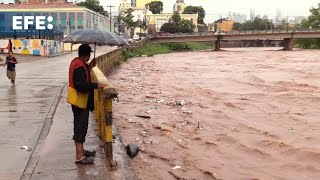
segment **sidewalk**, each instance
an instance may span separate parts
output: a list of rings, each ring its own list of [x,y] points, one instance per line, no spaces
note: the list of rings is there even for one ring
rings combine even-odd
[[[73,53],[50,58],[44,58],[26,63],[22,63],[17,66],[17,80],[16,85],[11,85],[6,76],[6,68],[0,67],[0,131],[0,179],[9,180],[28,179],[80,179],[87,179],[93,177],[100,177],[105,176],[103,179],[112,175],[116,179],[120,179],[126,174],[122,172],[128,169],[119,156],[126,157],[125,151],[118,146],[114,147],[115,160],[119,162],[118,170],[110,174],[98,174],[104,172],[108,172],[104,163],[104,154],[99,147],[100,142],[94,131],[96,125],[94,120],[90,120],[91,123],[87,141],[85,145],[88,150],[96,150],[98,153],[94,166],[79,167],[74,163],[75,153],[74,142],[72,141],[73,129],[73,117],[70,105],[66,103],[66,89],[60,88],[68,82],[68,69],[70,62],[78,53]],[[109,47],[99,47],[97,50],[97,56],[113,49]],[[33,149],[31,150],[21,149],[23,145]],[[83,171],[86,173],[83,177],[77,174]],[[62,98],[59,97],[62,91]]]
[[[100,141],[97,135],[97,124],[94,119],[93,114],[91,114],[90,119],[88,132],[85,144],[85,149],[94,150],[98,153],[95,158],[94,164],[89,165],[75,164],[75,152],[74,141],[72,140],[73,130],[73,117],[71,107],[66,101],[67,90],[67,86],[65,86],[60,97],[59,92],[56,97],[56,102],[57,106],[53,105],[51,110],[54,114],[52,121],[52,125],[50,126],[50,117],[45,121],[49,121],[49,129],[48,126],[44,128],[45,130],[41,133],[39,142],[32,155],[22,179],[24,180],[28,179],[35,180],[81,180],[98,180],[113,179],[117,180],[128,179],[132,180],[136,179],[129,166],[128,165],[128,159],[124,149],[119,142],[118,135],[114,147],[114,159],[118,162],[118,166],[117,170],[111,170],[108,166],[103,149],[99,147]],[[49,130],[47,137],[41,137],[47,134],[43,132]]]

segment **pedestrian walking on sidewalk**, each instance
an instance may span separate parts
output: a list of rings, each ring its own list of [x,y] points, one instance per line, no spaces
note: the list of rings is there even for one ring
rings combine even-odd
[[[104,87],[104,84],[92,83],[90,77],[90,71],[93,66],[95,66],[95,60],[92,61],[94,65],[87,65],[91,55],[92,50],[90,46],[86,44],[82,44],[78,49],[78,53],[79,57],[73,59],[70,65],[69,70],[69,84],[67,101],[71,104],[74,117],[74,131],[73,140],[75,141],[76,153],[76,163],[86,164],[93,163],[96,152],[92,151],[84,150],[84,143],[88,128],[89,110],[92,112],[94,109],[94,95],[93,90],[97,88]]]
[[[6,62],[5,60],[4,68],[7,64],[7,76],[10,81],[11,79],[11,83],[14,84],[15,84],[16,74],[15,67],[16,69],[16,64],[18,63],[16,58],[13,56],[13,52],[11,51],[9,51],[9,55],[6,58]]]

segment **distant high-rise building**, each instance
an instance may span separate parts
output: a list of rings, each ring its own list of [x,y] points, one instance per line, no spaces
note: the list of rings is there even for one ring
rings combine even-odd
[[[232,14],[232,12],[230,10],[228,13],[228,19],[231,19],[229,20],[233,19]]]
[[[298,16],[294,18],[295,25],[296,24],[300,24],[302,20],[306,18],[307,17],[302,16]]]
[[[280,9],[278,8],[277,7],[276,12],[275,22],[278,24],[282,23],[282,13]]]
[[[250,9],[250,20],[253,21],[255,17],[255,10],[254,9]]]
[[[247,19],[247,15],[238,13],[233,13],[232,16],[232,20],[235,22],[240,23],[244,23]]]
[[[282,13],[280,9],[278,7],[276,10],[276,17],[280,19],[281,19],[282,15]]]

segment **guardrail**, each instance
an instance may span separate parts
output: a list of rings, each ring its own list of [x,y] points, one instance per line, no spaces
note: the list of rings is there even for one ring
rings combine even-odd
[[[117,49],[108,53],[103,55],[96,58],[97,62],[97,66],[91,69],[91,77],[93,82],[102,83],[108,85],[104,88],[95,89],[94,94],[95,116],[98,126],[98,134],[100,139],[103,143],[105,153],[110,166],[113,167],[117,165],[117,164],[113,159],[112,142],[113,144],[112,123],[113,125],[112,108],[112,103],[113,99],[118,97],[118,93],[117,90],[111,82],[107,79],[106,75],[111,73],[111,72],[118,64],[122,59],[122,49]]]
[[[159,37],[179,37],[198,36],[208,36],[217,35],[215,36],[222,35],[231,35],[250,34],[267,34],[276,33],[274,34],[282,33],[286,33],[303,32],[307,32],[305,33],[312,32],[320,32],[320,29],[314,28],[310,29],[299,29],[289,30],[291,29],[285,30],[280,29],[266,30],[253,30],[239,31],[235,30],[226,32],[216,32],[212,31],[204,32],[184,33],[175,33],[171,34],[169,33],[156,34],[152,36],[156,38]]]

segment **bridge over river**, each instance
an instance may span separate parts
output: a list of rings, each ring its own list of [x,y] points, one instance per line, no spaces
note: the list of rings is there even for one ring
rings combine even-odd
[[[215,42],[215,50],[220,50],[221,45],[221,41],[232,41],[237,40],[235,41],[244,40],[284,40],[284,50],[292,50],[294,43],[294,39],[320,38],[320,30],[317,29],[313,30],[307,29],[309,30],[289,31],[240,31],[227,33],[223,33],[207,32],[202,33],[180,34],[166,34],[154,36],[150,38],[151,41],[156,42],[164,43],[165,42]]]

